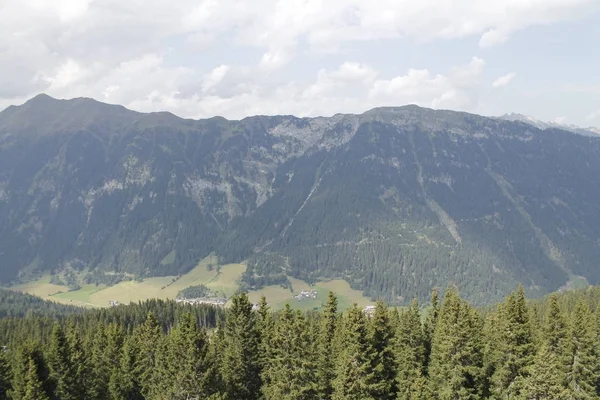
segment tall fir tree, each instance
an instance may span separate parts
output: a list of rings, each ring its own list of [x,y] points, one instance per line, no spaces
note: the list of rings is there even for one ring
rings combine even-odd
[[[568,360],[566,375],[566,383],[568,394],[570,399],[579,400],[586,400],[596,398],[596,383],[597,377],[595,368],[598,362],[595,350],[594,320],[588,305],[581,300],[579,300],[572,315],[571,321],[569,339],[570,337]]]
[[[89,377],[90,377],[87,387],[88,398],[96,400],[108,400],[108,385],[110,380],[111,366],[111,359],[109,358],[108,340],[105,328],[103,323],[97,323],[94,329],[94,335],[91,344],[91,349]]]
[[[12,374],[11,366],[8,359],[7,354],[0,348],[0,399],[8,399],[8,394],[11,388]]]
[[[38,367],[33,359],[34,358],[30,358],[28,364],[27,373],[25,383],[25,392],[23,398],[17,398],[13,397],[13,400],[49,400],[49,398],[43,387],[43,383],[38,374]]]
[[[88,385],[88,380],[87,378],[90,374],[90,369],[89,360],[85,350],[80,332],[72,320],[67,325],[66,332],[65,332],[68,348],[70,371],[71,375],[70,378],[73,383],[70,394],[74,396],[73,399],[81,399],[86,397],[86,392]]]
[[[259,398],[261,389],[260,348],[260,333],[257,326],[256,317],[246,293],[242,293],[232,297],[232,303],[227,314],[223,342],[223,354],[221,360],[221,375],[225,398],[232,400],[251,400]]]
[[[543,344],[540,350],[534,359],[534,363],[531,367],[531,373],[525,378],[522,390],[518,398],[520,400],[567,400],[568,398],[563,383],[563,375],[560,369],[560,364],[556,353],[550,350],[547,344]]]
[[[431,358],[429,369],[429,385],[435,399],[446,400],[460,399],[469,400],[479,399],[483,391],[483,365],[481,332],[483,327],[479,316],[473,308],[461,300],[455,287],[449,287],[447,291],[440,312],[432,343]]]
[[[495,361],[495,369],[491,379],[491,392],[494,398],[501,399],[511,399],[519,396],[528,373],[529,368],[533,363],[535,355],[535,345],[523,288],[520,286],[517,294],[511,293],[503,304],[498,308],[497,341],[495,345],[498,357]]]
[[[136,359],[139,352],[135,337],[130,335],[124,338],[120,356],[118,368],[114,368],[111,372],[109,383],[109,394],[111,400],[144,400],[141,391],[141,385],[139,381],[139,377],[136,370]]]
[[[395,339],[395,350],[397,369],[396,379],[397,391],[397,398],[400,400],[408,400],[419,399],[423,393],[425,385],[424,380],[425,344],[425,336],[421,325],[418,301],[414,300],[410,308],[401,314],[398,322]]]
[[[33,394],[40,396],[41,399],[51,398],[54,391],[54,386],[43,354],[41,350],[41,344],[27,339],[17,350],[13,364],[13,374],[12,387],[9,396],[12,400],[30,400]]]
[[[262,391],[266,400],[304,400],[317,399],[317,387],[315,383],[316,369],[315,355],[313,349],[312,338],[309,334],[309,327],[304,317],[298,310],[295,314],[287,303],[284,309],[275,324],[273,335],[270,342],[271,348],[269,352],[270,356],[263,372],[263,384]]]
[[[371,384],[371,390],[372,394],[375,398],[383,400],[392,399],[396,397],[396,361],[394,349],[394,337],[395,333],[390,320],[390,314],[387,307],[383,301],[377,301],[370,325],[370,340],[373,353],[372,367],[373,373]]]
[[[439,295],[438,290],[434,288],[431,295],[431,302],[430,306],[427,311],[427,315],[424,324],[423,330],[424,336],[423,335],[424,357],[424,372],[427,376],[428,366],[430,361],[432,344],[433,339],[435,330],[437,323],[440,310],[439,299]]]
[[[54,385],[54,392],[58,398],[68,400],[76,399],[77,393],[73,367],[71,363],[71,359],[69,345],[63,329],[60,323],[56,322],[53,327],[47,359],[48,366],[50,370],[50,377]]]
[[[155,316],[150,312],[147,316],[146,320],[135,333],[136,341],[136,347],[139,353],[135,357],[134,375],[139,382],[142,395],[149,397],[154,391],[155,387],[159,382],[155,382],[155,369],[157,364],[157,360],[161,355],[157,354],[163,350],[163,335],[162,330]]]
[[[374,355],[374,351],[372,347],[369,332],[368,322],[362,311],[355,303],[345,315],[343,321],[341,337],[341,343],[343,343],[336,364],[336,375],[333,385],[333,393],[332,398],[335,400],[366,400],[377,399],[373,394],[373,389],[372,385],[374,377],[374,372],[372,366]]]
[[[330,400],[333,392],[332,382],[335,376],[334,343],[334,338],[336,334],[336,329],[338,322],[338,302],[337,298],[333,292],[329,291],[328,295],[328,299],[321,314],[318,341],[318,360],[317,381],[319,398],[325,400]]]
[[[208,338],[205,329],[198,329],[195,317],[190,313],[184,313],[180,318],[179,324],[169,335],[167,354],[167,367],[173,379],[169,386],[169,398],[175,400],[185,400],[191,398],[206,398],[215,392],[211,378],[211,366],[207,357],[208,353]]]

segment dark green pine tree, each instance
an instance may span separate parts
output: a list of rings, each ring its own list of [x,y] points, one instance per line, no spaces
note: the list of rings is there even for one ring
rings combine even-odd
[[[389,311],[383,301],[377,301],[375,309],[370,326],[370,340],[373,352],[372,366],[373,376],[371,383],[371,392],[374,397],[382,400],[391,399],[396,397],[396,362],[394,348],[394,329],[391,324]]]
[[[225,398],[232,400],[247,400],[258,399],[260,395],[261,382],[260,375],[261,374],[259,349],[260,341],[260,333],[257,326],[256,315],[252,310],[252,305],[244,292],[233,297],[231,306],[228,310],[222,346],[223,350],[221,361],[221,375]]]
[[[332,383],[335,376],[334,338],[336,334],[336,329],[338,322],[338,302],[334,293],[330,291],[328,295],[328,299],[321,314],[317,348],[318,354],[317,381],[319,398],[325,400],[330,400],[333,392]]]
[[[90,362],[89,379],[87,387],[88,398],[96,400],[108,400],[108,386],[110,379],[111,369],[108,348],[108,341],[104,325],[98,322],[94,329],[94,335],[92,340],[90,354],[91,352]]]
[[[9,397],[13,400],[29,400],[35,398],[30,396],[36,395],[43,399],[49,398],[53,393],[54,386],[52,381],[49,376],[50,374],[39,343],[28,340],[18,348],[13,365],[13,374],[12,387]]]
[[[563,381],[563,375],[560,371],[560,364],[557,356],[555,352],[551,351],[547,345],[543,344],[539,352],[535,358],[534,363],[531,367],[531,373],[525,378],[523,387],[518,400],[567,400],[567,394],[564,388]]]
[[[0,348],[0,399],[8,399],[8,394],[11,388],[12,373],[10,364],[7,356],[5,352]]]
[[[559,306],[557,294],[552,294],[549,301],[544,330],[544,340],[548,348],[548,351],[555,353],[557,355],[560,365],[564,366],[568,362],[564,359],[568,351],[568,331],[567,324]]]
[[[266,400],[304,400],[317,399],[317,386],[315,382],[316,372],[316,358],[313,349],[313,338],[309,333],[310,327],[303,315],[299,312],[293,313],[288,303],[274,325],[273,336],[270,341],[271,348],[269,352],[270,356],[263,371],[263,382],[262,391]]]
[[[54,392],[58,398],[68,400],[73,400],[78,398],[78,389],[76,385],[74,369],[71,363],[71,357],[69,345],[63,329],[60,323],[56,322],[53,327],[52,334],[50,341],[50,346],[47,357],[47,361],[50,372],[50,376],[55,386]]]
[[[161,356],[158,352],[164,351],[162,330],[157,320],[151,312],[149,312],[145,322],[135,331],[136,346],[138,353],[135,358],[134,375],[139,382],[142,395],[149,397],[154,393],[155,389],[162,381],[156,382],[155,377],[155,372],[157,364],[157,359]]]
[[[418,301],[414,300],[410,308],[401,314],[399,319],[395,337],[394,346],[396,358],[397,370],[396,378],[397,396],[398,400],[408,400],[419,399],[424,392],[425,380],[423,375],[425,356],[425,336],[421,325]]]
[[[257,311],[257,325],[259,332],[260,342],[259,347],[260,365],[261,371],[264,367],[270,357],[269,351],[271,350],[270,341],[273,335],[273,320],[265,296],[261,296],[259,303],[259,307]]]
[[[368,323],[362,311],[355,305],[344,315],[340,340],[340,352],[336,362],[336,376],[333,383],[333,393],[332,398],[336,400],[365,400],[376,399],[372,390],[372,384],[374,376],[372,365],[374,357],[374,351],[371,345]]]
[[[27,373],[25,381],[25,392],[23,397],[13,397],[13,400],[49,400],[49,398],[43,387],[43,383],[38,374],[38,367],[35,362],[33,358],[30,358],[28,364]]]
[[[136,372],[136,358],[139,352],[135,337],[129,335],[124,338],[120,356],[118,360],[119,363],[118,368],[112,368],[109,384],[109,392],[111,400],[145,400],[141,393],[141,387],[138,376]]]
[[[535,355],[535,344],[529,318],[529,314],[522,286],[520,286],[517,294],[511,293],[498,310],[497,341],[494,345],[497,351],[498,358],[495,362],[495,369],[491,381],[491,392],[496,399],[509,399],[518,397],[522,389],[524,381],[528,374],[528,369],[533,363]]]
[[[89,361],[81,339],[82,333],[78,330],[73,321],[70,321],[67,326],[66,333],[65,333],[68,346],[69,361],[70,369],[70,379],[73,385],[70,389],[69,395],[72,395],[74,399],[82,399],[86,398],[86,391],[88,383],[87,379],[90,370],[89,365]]]
[[[440,309],[439,302],[439,294],[437,289],[433,289],[431,297],[431,304],[428,310],[423,329],[424,337],[423,335],[424,357],[424,373],[427,375],[428,366],[430,361],[431,349],[434,333],[438,318]]]
[[[596,398],[595,385],[597,379],[596,370],[596,366],[598,362],[595,347],[594,319],[588,305],[580,299],[577,304],[572,316],[569,335],[570,341],[568,348],[569,354],[566,376],[566,382],[569,399],[584,400]]]
[[[180,318],[178,326],[170,332],[167,351],[167,368],[172,379],[169,387],[167,399],[184,400],[192,398],[205,398],[214,393],[216,388],[213,388],[210,374],[211,370],[207,357],[208,351],[208,338],[205,329],[198,329],[195,317],[190,313],[184,313]]]
[[[463,400],[479,399],[483,391],[483,367],[481,331],[483,327],[480,317],[473,308],[461,300],[456,289],[450,286],[447,290],[439,315],[432,344],[431,357],[429,368],[429,382],[430,388],[436,399],[444,400],[465,399]]]

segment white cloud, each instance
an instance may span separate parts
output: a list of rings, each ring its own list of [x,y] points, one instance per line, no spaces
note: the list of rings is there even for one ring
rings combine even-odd
[[[591,113],[587,115],[586,120],[589,121],[600,120],[600,109],[598,109],[598,110]]]
[[[563,125],[567,122],[567,118],[564,116],[558,116],[553,119],[552,122]]]
[[[332,68],[330,63],[300,71],[295,64],[303,62],[303,56],[336,52],[352,57],[351,48],[358,43],[393,39],[403,43],[419,43],[470,37],[477,39],[482,48],[508,41],[515,32],[536,25],[577,18],[600,8],[597,0],[492,0],[476,2],[469,0],[255,0],[251,2],[244,0],[64,0],[48,1],[38,0],[0,1],[0,12],[3,18],[0,30],[0,106],[17,103],[42,91],[61,98],[85,96],[106,99],[146,111],[164,108],[184,116],[208,116],[212,112],[238,117],[252,113],[272,114],[278,112],[308,114],[363,110],[381,103],[397,105],[410,102],[437,107],[453,107],[472,110],[477,109],[483,60],[474,59],[466,65],[450,70],[447,64],[398,70],[393,66],[348,62]],[[236,58],[237,51],[250,56]],[[393,44],[388,51],[396,51]]]
[[[516,77],[516,73],[512,72],[511,72],[497,78],[492,84],[493,88],[498,88],[506,86]]]

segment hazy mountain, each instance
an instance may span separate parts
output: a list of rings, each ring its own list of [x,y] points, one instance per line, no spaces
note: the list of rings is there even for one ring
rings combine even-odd
[[[510,121],[518,121],[526,123],[541,129],[555,128],[565,130],[570,132],[579,134],[587,136],[593,136],[600,135],[600,129],[594,127],[582,128],[574,125],[562,124],[555,122],[547,122],[536,119],[536,118],[516,113],[508,113],[497,118]]]
[[[41,95],[18,107],[11,107],[0,113],[0,278],[5,282],[54,270],[94,271],[95,279],[127,273],[142,276],[179,274],[189,269],[200,259],[214,251],[224,262],[248,260],[248,270],[244,279],[249,286],[284,282],[287,274],[309,280],[342,277],[368,294],[399,302],[428,293],[432,287],[454,281],[468,298],[479,303],[490,301],[521,282],[533,292],[553,291],[578,275],[593,283],[600,283],[600,152],[600,140],[552,128],[542,131],[529,124],[448,111],[437,111],[412,106],[374,109],[361,115],[336,115],[330,118],[250,117],[237,122],[218,118],[197,121],[181,119],[169,113],[142,114],[88,99],[61,101]]]

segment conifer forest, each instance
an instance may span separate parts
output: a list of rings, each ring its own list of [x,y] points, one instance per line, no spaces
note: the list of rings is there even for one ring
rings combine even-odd
[[[279,311],[271,311],[265,298],[254,306],[243,292],[233,297],[229,308],[220,308],[204,305],[180,305],[170,301],[153,300],[98,310],[87,310],[50,304],[38,312],[21,313],[37,300],[33,297],[1,290],[0,351],[0,398],[15,400],[51,400],[270,399],[359,399],[444,400],[473,399],[597,399],[600,392],[600,286],[555,294],[540,300],[527,300],[521,287],[495,306],[475,308],[463,299],[453,286],[441,292],[433,291],[429,304],[414,302],[408,308],[389,307],[381,301],[365,310],[355,306],[343,311],[338,308],[336,296],[331,292],[321,311],[303,312],[286,307]]]

